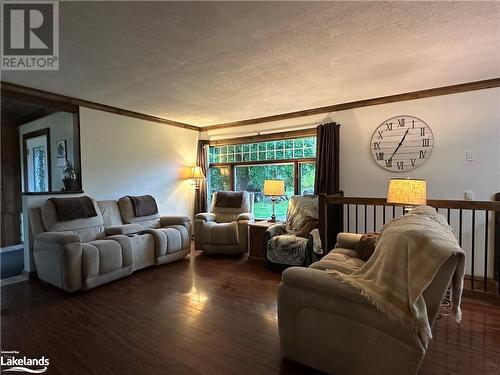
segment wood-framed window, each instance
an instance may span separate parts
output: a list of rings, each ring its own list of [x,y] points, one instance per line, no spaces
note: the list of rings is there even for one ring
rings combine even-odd
[[[267,219],[271,214],[271,205],[268,197],[263,196],[262,191],[264,180],[269,179],[281,179],[285,181],[285,196],[279,199],[276,205],[276,216],[280,219],[285,219],[288,204],[288,200],[292,195],[305,194],[313,194],[314,190],[316,151],[316,138],[315,133],[309,132],[308,134],[301,131],[296,137],[282,138],[275,139],[275,135],[249,139],[254,142],[243,143],[238,139],[223,143],[211,143],[209,150],[209,171],[208,182],[209,198],[214,191],[227,190],[239,191],[244,190],[254,193],[254,212],[256,219]]]

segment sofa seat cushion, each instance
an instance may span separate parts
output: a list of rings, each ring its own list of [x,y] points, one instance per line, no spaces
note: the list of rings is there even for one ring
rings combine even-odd
[[[350,274],[357,270],[365,264],[363,260],[358,257],[358,253],[354,250],[341,248],[336,248],[325,256],[319,261],[312,264],[310,267],[315,269],[324,270],[330,269],[338,271],[346,274]]]
[[[84,279],[106,274],[119,269],[122,268],[123,262],[122,248],[117,241],[109,240],[97,240],[82,244],[82,268]]]
[[[276,236],[270,239],[267,244],[267,257],[270,262],[287,265],[300,265],[304,262],[307,243],[309,241],[305,238],[296,236],[292,234],[285,234]]]

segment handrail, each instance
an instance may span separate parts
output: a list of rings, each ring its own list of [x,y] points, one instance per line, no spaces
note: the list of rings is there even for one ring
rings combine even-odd
[[[439,200],[434,199],[430,200],[427,200],[427,205],[437,208],[464,209],[486,210],[491,211],[500,211],[500,201],[475,201],[453,200]],[[390,203],[384,198],[350,197],[342,197],[325,195],[326,203],[331,204],[351,204],[366,205],[389,206],[404,206],[404,204]]]

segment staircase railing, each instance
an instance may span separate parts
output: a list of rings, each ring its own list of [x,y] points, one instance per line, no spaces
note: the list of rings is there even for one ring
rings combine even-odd
[[[496,193],[494,201],[430,200],[426,204],[437,209],[447,220],[454,231],[460,245],[466,254],[466,278],[464,294],[468,296],[487,299],[489,295],[495,295],[494,301],[499,302],[500,291],[500,193]],[[364,233],[371,231],[380,231],[387,222],[403,214],[403,205],[388,203],[385,198],[348,197],[330,196],[322,194],[319,199],[320,211],[320,217],[326,214],[328,205],[341,205],[343,209],[344,223],[343,227],[345,232]],[[323,243],[329,243],[327,230],[322,230]]]

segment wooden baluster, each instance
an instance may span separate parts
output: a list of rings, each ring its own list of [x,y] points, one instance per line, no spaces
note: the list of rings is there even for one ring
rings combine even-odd
[[[373,205],[373,231],[376,232],[376,205]]]
[[[487,289],[487,274],[488,266],[487,268],[488,262],[488,238],[489,230],[488,232],[489,226],[489,211],[485,209],[485,241],[484,262],[484,274],[483,285],[483,289],[486,293]]]
[[[472,223],[471,244],[471,290],[474,290],[474,276],[475,246],[475,210],[472,210]]]

